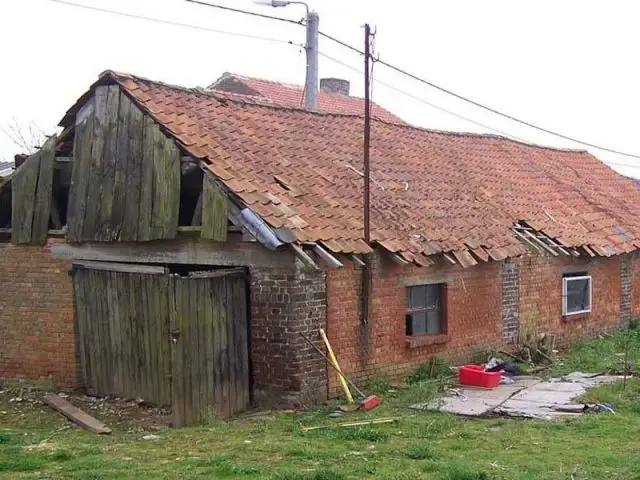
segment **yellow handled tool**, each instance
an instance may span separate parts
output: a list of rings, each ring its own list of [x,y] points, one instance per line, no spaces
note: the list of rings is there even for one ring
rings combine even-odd
[[[319,329],[319,332],[325,344],[331,362],[337,371],[343,389],[349,403],[354,403],[352,395],[349,389],[346,381],[343,375],[331,346],[327,337],[323,329]]]

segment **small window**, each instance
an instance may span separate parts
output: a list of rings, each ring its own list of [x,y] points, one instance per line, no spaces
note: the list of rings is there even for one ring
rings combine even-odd
[[[414,286],[407,288],[406,336],[411,336],[441,334],[446,333],[446,327],[443,303],[444,298],[445,284],[433,284],[427,285]]]
[[[587,313],[591,311],[592,301],[592,277],[582,273],[569,275],[563,277],[563,315],[569,315]]]

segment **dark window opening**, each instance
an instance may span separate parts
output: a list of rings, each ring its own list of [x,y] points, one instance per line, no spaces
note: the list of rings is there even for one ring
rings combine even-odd
[[[592,301],[592,278],[584,272],[563,275],[563,315],[569,315],[587,313],[591,311]]]
[[[196,215],[196,209],[198,205],[198,201],[202,191],[203,183],[203,172],[197,163],[191,162],[183,162],[180,189],[179,226],[201,225],[201,214]]]
[[[12,216],[12,198],[11,183],[9,180],[8,182],[0,185],[0,228],[11,228]],[[2,181],[0,179],[0,184]]]
[[[406,325],[405,332],[407,336],[430,335],[442,334],[446,333],[446,317],[445,313],[446,289],[446,284],[434,284],[426,285],[414,286],[407,288],[407,302]]]

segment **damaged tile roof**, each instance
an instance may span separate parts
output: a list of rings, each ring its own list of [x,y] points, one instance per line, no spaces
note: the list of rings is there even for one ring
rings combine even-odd
[[[512,230],[517,221],[567,247],[586,247],[589,255],[612,255],[640,248],[640,192],[633,184],[585,151],[563,150],[535,146],[492,135],[448,133],[373,120],[371,138],[371,239],[383,248],[419,265],[430,265],[429,254],[446,253],[465,267],[491,259],[498,260],[527,252],[527,245]],[[244,96],[176,87],[128,75],[106,72],[97,83],[117,81],[136,103],[153,116],[188,154],[206,161],[211,172],[237,197],[274,228],[287,227],[299,242],[319,242],[333,252],[364,253],[371,249],[362,239],[362,141],[363,119],[358,116],[308,112],[303,109],[270,105]],[[62,123],[75,113],[72,107]]]
[[[302,86],[282,83],[268,80],[248,77],[235,74],[226,74],[208,88],[215,92],[221,91],[265,98],[274,103],[285,106],[300,107],[304,106],[304,90]],[[318,111],[332,113],[362,115],[364,108],[364,99],[357,97],[319,90],[317,99]],[[375,118],[390,122],[405,123],[400,118],[375,103],[372,103],[371,116]]]

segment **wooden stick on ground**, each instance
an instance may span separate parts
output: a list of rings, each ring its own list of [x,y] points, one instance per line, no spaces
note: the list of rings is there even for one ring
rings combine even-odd
[[[57,395],[48,394],[44,396],[44,402],[52,408],[60,413],[76,424],[91,432],[99,434],[110,434],[112,431],[101,422],[81,410]]]
[[[394,423],[398,421],[398,417],[391,417],[387,418],[381,418],[372,420],[362,421],[358,421],[345,423],[341,423],[336,425],[326,425],[306,427],[301,425],[302,431],[310,431],[327,428],[336,427],[351,427],[373,425],[377,424],[390,423]]]

